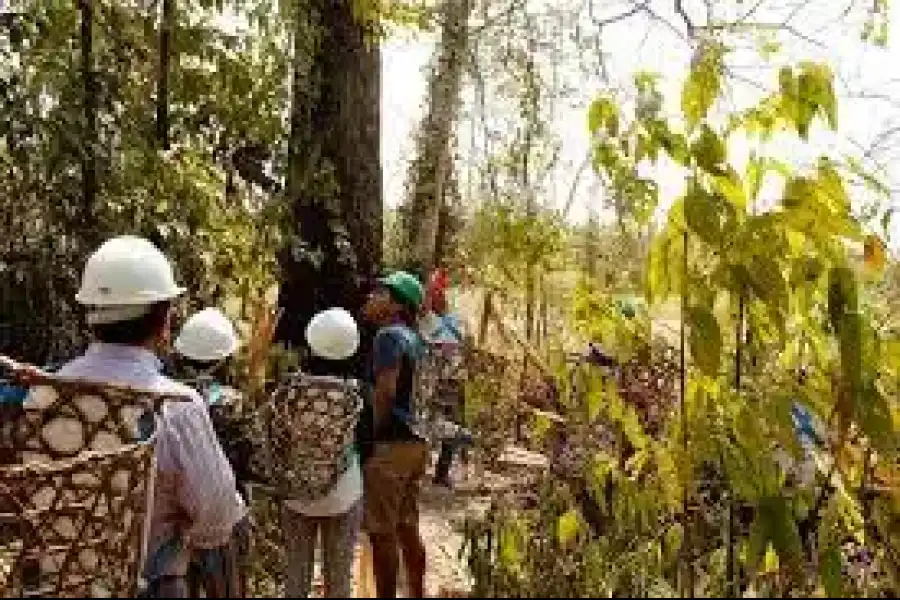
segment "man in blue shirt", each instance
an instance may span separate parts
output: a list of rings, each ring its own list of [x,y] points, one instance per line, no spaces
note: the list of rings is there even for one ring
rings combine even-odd
[[[363,310],[365,318],[379,328],[374,340],[371,365],[372,397],[372,420],[371,449],[364,452],[364,484],[365,504],[364,525],[372,544],[377,595],[381,598],[396,597],[401,548],[407,572],[410,597],[424,597],[424,581],[426,554],[419,530],[418,505],[419,489],[429,461],[428,444],[419,434],[413,403],[413,385],[416,367],[424,349],[423,342],[416,332],[419,309],[424,295],[421,283],[409,273],[398,271],[379,281],[379,285],[369,298]]]

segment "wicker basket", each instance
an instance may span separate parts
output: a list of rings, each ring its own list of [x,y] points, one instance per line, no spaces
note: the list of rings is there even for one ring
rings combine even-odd
[[[0,469],[0,498],[5,506],[13,505],[17,510],[0,512],[0,521],[5,525],[3,571],[0,575],[0,596],[7,598],[31,596],[78,597],[128,597],[136,594],[143,549],[145,518],[152,471],[153,443],[146,442],[128,445],[112,451],[84,453],[76,458],[46,464],[36,463],[6,466]]]
[[[30,390],[29,403],[11,423],[5,423],[0,441],[7,463],[0,467],[0,597],[47,596],[68,597],[133,596],[137,591],[144,548],[147,510],[152,491],[155,418],[164,403],[188,400],[183,397],[161,395],[121,386],[99,384],[61,378],[35,370],[27,370]],[[0,362],[21,372],[27,369],[0,356]]]

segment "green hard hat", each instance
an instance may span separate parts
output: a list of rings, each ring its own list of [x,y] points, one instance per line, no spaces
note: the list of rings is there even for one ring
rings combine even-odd
[[[424,296],[424,290],[420,281],[413,275],[405,271],[394,271],[387,276],[379,279],[380,283],[391,290],[396,296],[398,300],[414,308],[418,308],[422,303]]]

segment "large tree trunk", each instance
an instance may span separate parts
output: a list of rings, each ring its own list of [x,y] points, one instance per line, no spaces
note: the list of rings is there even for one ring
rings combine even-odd
[[[429,81],[428,109],[420,128],[418,144],[418,153],[410,174],[411,194],[405,213],[408,261],[426,269],[434,265],[438,252],[442,209],[445,213],[446,189],[452,170],[451,141],[460,106],[460,92],[469,43],[468,21],[473,2],[469,0],[444,0],[442,9],[443,23],[437,62]]]
[[[297,0],[298,17],[295,32],[293,91],[288,163],[287,194],[292,205],[293,231],[281,258],[282,278],[278,304],[284,311],[276,338],[292,346],[302,346],[304,328],[315,311],[339,305],[357,313],[363,302],[364,282],[378,270],[381,260],[382,208],[380,152],[380,55],[377,43],[372,39],[370,23],[362,22],[350,2],[342,0]]]

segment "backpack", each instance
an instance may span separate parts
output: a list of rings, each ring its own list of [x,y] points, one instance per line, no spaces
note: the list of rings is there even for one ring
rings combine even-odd
[[[462,344],[429,343],[423,356],[420,360],[415,379],[416,412],[423,431],[427,432],[426,436],[432,443],[447,438],[446,422],[449,417],[452,422],[458,420],[463,407],[465,372],[463,356],[464,350]]]
[[[357,426],[363,406],[363,399],[357,381],[328,376],[315,376],[298,372],[290,377],[275,390],[261,412],[265,437],[263,466],[268,483],[283,497],[305,501],[310,501],[326,495],[349,468],[357,432]]]

